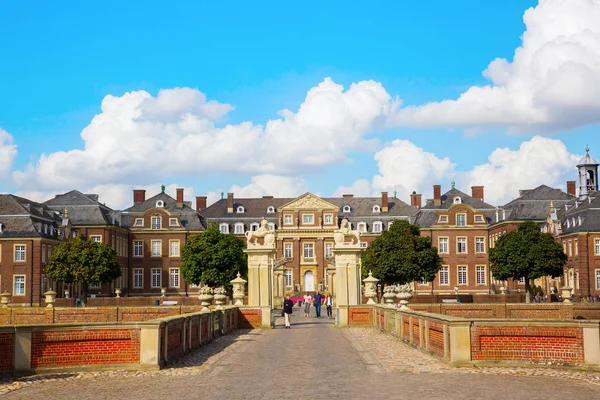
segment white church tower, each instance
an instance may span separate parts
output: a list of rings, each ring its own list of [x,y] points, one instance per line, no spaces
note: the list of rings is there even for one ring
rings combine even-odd
[[[594,192],[598,191],[598,169],[599,163],[596,159],[589,155],[589,149],[586,145],[586,155],[580,159],[577,166],[579,179],[579,196],[584,197]]]

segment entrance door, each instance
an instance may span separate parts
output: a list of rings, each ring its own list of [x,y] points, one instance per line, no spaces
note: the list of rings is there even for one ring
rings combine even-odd
[[[314,291],[314,276],[312,271],[306,271],[304,277],[304,290],[307,291]]]

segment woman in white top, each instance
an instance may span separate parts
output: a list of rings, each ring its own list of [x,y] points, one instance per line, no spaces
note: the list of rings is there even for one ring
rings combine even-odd
[[[329,319],[332,319],[332,307],[333,303],[332,298],[330,293],[328,292],[326,295],[324,303],[326,307],[328,320]]]
[[[311,297],[307,291],[303,297],[304,313],[305,314],[304,316],[305,318],[309,316],[310,308],[311,305],[313,300],[312,295]]]

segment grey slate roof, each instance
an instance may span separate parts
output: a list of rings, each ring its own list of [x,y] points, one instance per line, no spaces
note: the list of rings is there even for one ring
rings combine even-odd
[[[556,209],[561,209],[566,204],[572,201],[575,198],[559,189],[555,189],[545,185],[541,185],[533,189],[519,191],[521,196],[501,207],[506,210],[506,220],[516,221],[537,220],[546,220],[551,201]]]
[[[197,211],[190,207],[189,202],[184,202],[183,207],[181,208],[177,208],[177,200],[163,192],[162,192],[140,203],[135,204],[127,209],[120,212],[116,217],[120,217],[121,225],[126,228],[131,228],[133,225],[135,217],[140,215],[149,210],[157,207],[156,205],[159,200],[163,201],[164,205],[163,209],[174,215],[180,215],[180,220],[183,227],[187,230],[196,231],[200,231],[205,229],[201,217]]]
[[[44,205],[21,197],[9,194],[2,194],[0,197],[0,222],[2,225],[2,231],[0,234],[0,238],[19,237],[37,237],[56,238],[56,232],[59,221],[58,215]],[[44,232],[44,226],[48,229]]]
[[[84,194],[75,189],[71,191],[57,196],[43,203],[53,210],[58,212],[62,217],[65,207],[68,211],[69,217],[73,226],[86,226],[111,225],[115,223],[114,214],[116,213],[110,208],[105,205],[98,202],[98,195],[94,194]]]
[[[557,215],[560,220],[563,234],[578,232],[596,232],[600,231],[600,192],[595,192],[583,199],[575,199],[565,205],[562,209],[558,211]]]

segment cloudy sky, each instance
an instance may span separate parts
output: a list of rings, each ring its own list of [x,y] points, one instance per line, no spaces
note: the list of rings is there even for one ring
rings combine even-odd
[[[389,191],[406,201],[413,190],[431,198],[433,184],[441,184],[444,192],[454,179],[458,188],[470,194],[471,185],[484,185],[487,202],[501,205],[517,195],[519,190],[545,184],[565,189],[565,181],[576,178],[575,164],[588,144],[594,156],[600,158],[600,0],[487,0],[370,1],[360,2],[246,2],[138,2],[104,1],[101,8],[94,2],[16,2],[0,4],[0,190],[41,201],[74,188],[100,194],[100,200],[115,208],[131,206],[133,188],[146,188],[148,197],[160,191],[160,185],[185,188],[186,200],[206,194],[212,202],[231,190],[237,197],[294,196],[309,191],[325,196],[353,193],[360,197]]]

